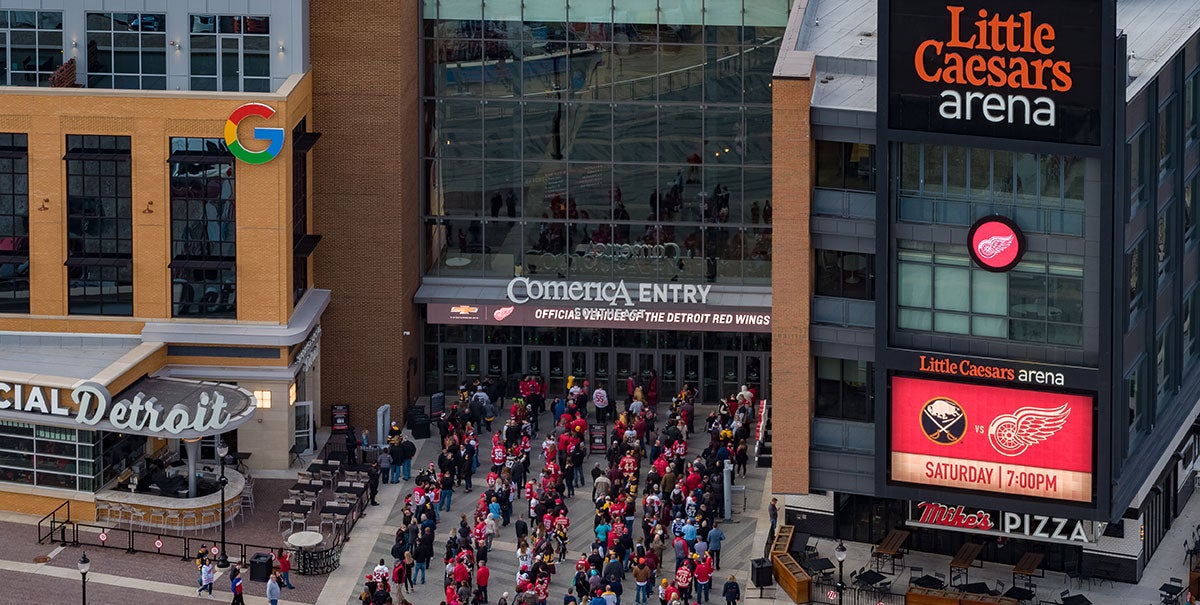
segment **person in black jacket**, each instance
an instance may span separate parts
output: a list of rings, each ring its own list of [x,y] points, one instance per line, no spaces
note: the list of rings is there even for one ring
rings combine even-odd
[[[728,580],[724,585],[722,592],[722,596],[726,599],[726,605],[735,605],[741,598],[740,587],[735,576],[731,575]]]
[[[416,445],[402,435],[399,438],[400,458],[400,462],[402,466],[403,476],[404,481],[411,481],[411,467],[412,461],[416,454]]]
[[[378,462],[376,461],[371,464],[368,471],[369,477],[368,487],[370,502],[371,505],[379,506],[379,504],[376,499],[380,481],[380,471]]]

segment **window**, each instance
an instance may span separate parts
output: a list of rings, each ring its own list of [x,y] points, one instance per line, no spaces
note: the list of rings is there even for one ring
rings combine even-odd
[[[1149,128],[1144,128],[1130,141],[1128,150],[1129,172],[1129,217],[1133,216],[1137,211],[1149,198],[1151,191],[1151,177],[1153,168],[1151,162],[1151,136]]]
[[[1200,73],[1196,73],[1186,80],[1184,88],[1184,130],[1188,144],[1195,143],[1200,137],[1200,100]]]
[[[1167,321],[1156,336],[1155,348],[1156,356],[1155,360],[1156,368],[1155,376],[1157,409],[1161,410],[1164,405],[1171,399],[1176,390],[1175,379],[1175,371],[1178,364],[1174,341],[1176,333],[1173,319]]]
[[[820,417],[869,422],[873,422],[873,364],[866,361],[816,357],[815,414]]]
[[[816,187],[874,192],[875,186],[874,145],[862,143],[848,143],[825,141],[816,141]]]
[[[0,85],[39,86],[50,86],[49,78],[63,61],[62,13],[57,11],[14,11],[0,10],[0,52],[3,63],[0,67]]]
[[[1185,298],[1181,309],[1182,315],[1182,344],[1185,369],[1189,368],[1200,356],[1200,340],[1197,336],[1197,327],[1196,322],[1197,304],[1200,299],[1200,288],[1194,288]]]
[[[1126,273],[1128,288],[1128,304],[1131,317],[1137,314],[1141,309],[1145,301],[1144,291],[1145,287],[1143,275],[1143,250],[1146,240],[1143,238],[1136,243],[1133,248],[1126,252]]]
[[[1146,359],[1143,355],[1137,362],[1134,367],[1125,377],[1125,387],[1129,412],[1129,450],[1133,449],[1145,432],[1150,423],[1149,412],[1147,408],[1147,364]]]
[[[235,204],[236,185],[233,159],[222,139],[172,138],[169,164],[171,195],[170,207],[171,239],[172,314],[176,317],[189,316],[236,318],[236,227]]]
[[[1156,229],[1156,258],[1157,278],[1160,282],[1170,274],[1172,268],[1173,248],[1174,243],[1172,232],[1174,221],[1170,220],[1174,211],[1174,204],[1168,204],[1158,213]]]
[[[0,134],[0,313],[29,313],[29,234],[27,136],[23,134]]]
[[[1200,170],[1185,181],[1183,195],[1183,204],[1182,208],[1185,239],[1185,247],[1190,247],[1196,243],[1195,215],[1196,209],[1196,196],[1200,194]]]
[[[1178,108],[1177,97],[1173,96],[1159,109],[1158,122],[1158,169],[1161,178],[1175,168],[1176,160],[1176,149],[1179,133],[1177,112]]]
[[[272,392],[268,390],[257,390],[253,392],[253,394],[256,400],[256,407],[260,409],[269,409],[272,405]]]
[[[1082,236],[1084,232],[1084,185],[1088,171],[1097,172],[1099,167],[1095,160],[1063,155],[1016,153],[1007,151],[935,145],[901,144],[901,159],[896,206],[900,221],[968,226],[988,214],[1000,213],[1016,219],[1026,232]]]
[[[133,315],[131,164],[130,159],[130,138],[123,136],[99,136],[67,135],[67,225],[68,309],[70,314],[109,315]]]
[[[874,276],[873,271],[874,255],[817,249],[814,255],[816,266],[816,280],[815,295],[874,300]]]
[[[166,86],[166,22],[164,14],[136,13],[87,13],[87,86],[93,88],[106,88],[164,90]]]
[[[197,15],[190,15],[190,69],[192,90],[263,92],[270,92],[270,18],[262,16]]]
[[[293,149],[293,192],[292,209],[293,243],[293,304],[297,304],[308,288],[308,256],[311,250],[302,250],[302,243],[308,236],[308,211],[307,186],[308,154],[306,150]],[[300,137],[307,132],[306,118],[302,118],[292,132],[292,142],[300,141]]]
[[[899,243],[896,286],[897,328],[1003,339],[1025,342],[1076,347],[1083,345],[1083,258],[1060,254],[1054,255],[1053,262],[1045,253],[1027,253],[1020,264],[1008,273],[992,273],[973,266],[961,246],[925,243],[904,240]]]

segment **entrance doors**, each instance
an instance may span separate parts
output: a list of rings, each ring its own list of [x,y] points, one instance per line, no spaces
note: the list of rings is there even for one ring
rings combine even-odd
[[[313,427],[313,413],[312,409],[313,405],[313,401],[297,401],[294,405],[295,424],[294,435],[294,444],[303,448],[305,453],[310,453],[314,450]]]
[[[744,352],[698,351],[686,349],[640,349],[609,347],[556,347],[443,344],[438,349],[439,358],[431,361],[437,365],[441,389],[452,393],[464,382],[485,376],[510,381],[526,374],[541,376],[547,381],[550,396],[564,395],[567,376],[574,375],[578,381],[589,380],[593,388],[602,384],[615,402],[628,399],[627,379],[631,377],[648,386],[652,372],[658,376],[657,396],[660,402],[667,402],[687,384],[699,390],[701,400],[712,403],[719,397],[737,393],[743,383],[765,398],[770,360],[769,352]]]

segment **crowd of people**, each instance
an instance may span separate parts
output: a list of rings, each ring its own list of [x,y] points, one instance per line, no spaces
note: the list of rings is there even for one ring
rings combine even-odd
[[[724,483],[746,472],[747,444],[752,431],[755,393],[745,387],[721,401],[699,427],[695,420],[696,391],[687,385],[673,397],[668,410],[657,404],[657,381],[651,373],[644,384],[631,376],[625,398],[619,401],[603,388],[568,376],[563,396],[549,398],[546,383],[531,375],[520,380],[514,397],[503,397],[503,389],[482,380],[460,387],[458,401],[447,408],[438,423],[441,448],[437,461],[410,477],[406,466],[401,479],[414,482],[404,497],[402,518],[388,564],[384,560],[369,574],[360,598],[367,604],[406,603],[404,595],[442,570],[443,605],[546,605],[551,597],[551,580],[557,574],[571,574],[566,594],[560,596],[564,605],[618,605],[629,588],[634,591],[634,604],[689,605],[723,599],[727,605],[741,602],[741,587],[734,575],[721,578],[721,551],[726,536],[720,525],[724,503]],[[516,576],[493,578],[488,563],[494,539],[511,524],[516,540]],[[591,522],[590,544],[570,545],[571,506],[577,522]],[[456,492],[472,500],[470,510],[455,517],[449,513]],[[690,454],[689,446],[702,438],[707,432],[707,443],[698,454]],[[496,425],[499,408],[507,403],[509,418]],[[602,437],[589,427],[589,418],[604,428]],[[396,427],[390,437],[397,444],[405,443]],[[413,458],[406,447],[401,457]]]

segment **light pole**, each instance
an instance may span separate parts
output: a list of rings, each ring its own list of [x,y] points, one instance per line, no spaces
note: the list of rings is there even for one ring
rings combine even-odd
[[[843,594],[845,587],[843,579],[843,565],[847,555],[847,550],[843,543],[839,540],[839,544],[834,550],[835,557],[838,563],[838,581],[837,585],[838,597],[838,605],[841,605],[843,600]]]
[[[83,605],[86,605],[87,601],[86,592],[87,574],[90,569],[90,561],[87,556],[85,551],[82,555],[77,564],[78,569],[81,574],[82,586],[82,601]]]
[[[221,543],[220,552],[217,558],[217,567],[223,569],[229,566],[228,558],[226,552],[226,529],[225,524],[226,520],[225,505],[225,488],[228,481],[225,475],[225,460],[229,450],[228,445],[222,440],[218,441],[217,452],[219,457],[220,471],[219,483],[220,487],[220,518],[221,526],[220,530],[221,538]]]

